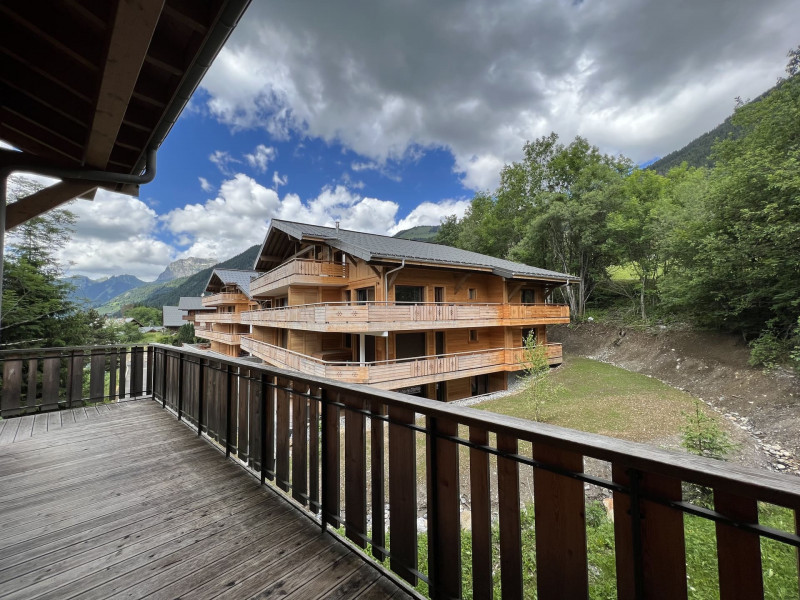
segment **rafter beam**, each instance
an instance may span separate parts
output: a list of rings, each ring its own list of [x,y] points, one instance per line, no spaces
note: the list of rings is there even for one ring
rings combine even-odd
[[[149,47],[165,0],[121,0],[118,5],[99,91],[97,107],[88,140],[85,159],[88,164],[97,168],[106,168],[121,125]]]
[[[32,194],[8,205],[6,209],[6,231],[59,206],[64,203],[92,192],[99,186],[96,182],[62,181]]]
[[[464,275],[456,282],[455,289],[455,293],[458,294],[472,274],[468,273]]]

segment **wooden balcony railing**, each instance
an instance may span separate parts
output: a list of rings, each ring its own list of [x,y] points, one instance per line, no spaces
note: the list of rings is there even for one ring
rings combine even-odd
[[[706,583],[692,579],[690,585],[711,587],[694,592],[724,598],[762,598],[797,593],[797,552],[800,542],[792,524],[781,530],[758,523],[761,503],[781,506],[795,518],[800,504],[800,482],[797,478],[515,418],[230,359],[159,345],[155,346],[154,393],[159,401],[258,477],[290,495],[324,527],[342,528],[347,538],[412,585],[420,585],[432,598],[491,598],[496,585],[503,598],[588,598],[601,573],[597,560],[611,570],[603,584],[618,598],[688,598],[685,520],[695,519],[711,527],[702,559]],[[778,582],[772,576],[775,563],[761,564],[768,544],[779,545],[790,576]],[[602,547],[587,548],[587,531],[598,517],[608,524]],[[588,510],[591,495],[613,499],[614,521]],[[713,498],[711,505],[693,501],[681,491],[686,485],[708,488]]]
[[[297,284],[328,285],[345,285],[348,274],[348,265],[344,264],[326,261],[305,259],[293,259],[251,281],[250,289],[252,296],[268,295],[271,291],[284,285]]]
[[[0,362],[2,366],[2,391],[0,395],[0,417],[4,418],[66,408],[74,408],[90,403],[113,401],[150,394],[150,386],[146,377],[152,368],[152,353],[144,346],[117,345],[113,346],[74,347],[16,350],[7,350],[0,352]]]
[[[195,329],[195,335],[196,337],[215,341],[230,345],[240,345],[242,333],[231,333],[219,332],[208,329]]]
[[[201,302],[204,307],[210,307],[223,305],[240,304],[246,304],[251,301],[245,295],[240,293],[224,292],[202,297]]]
[[[283,327],[302,330],[355,332],[366,331],[395,331],[425,328],[445,329],[450,328],[525,325],[535,325],[553,323],[569,323],[569,309],[567,305],[551,304],[420,303],[366,302],[362,303],[320,303],[244,312],[240,316],[243,323],[275,327]]]
[[[237,324],[242,322],[241,316],[242,312],[233,312],[215,313],[211,312],[205,313],[198,312],[195,318],[195,322],[199,324],[210,323],[222,323]]]
[[[509,349],[500,348],[413,358],[360,363],[356,362],[331,362],[292,351],[244,336],[241,340],[241,349],[282,368],[292,369],[307,374],[353,383],[369,384],[384,389],[392,389],[450,379],[473,376],[501,370],[520,370],[520,363],[523,359],[521,348]],[[561,362],[561,344],[550,344],[548,348],[548,357],[551,362]]]

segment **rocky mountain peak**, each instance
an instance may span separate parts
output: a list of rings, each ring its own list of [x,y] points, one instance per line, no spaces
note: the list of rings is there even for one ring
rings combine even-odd
[[[190,257],[188,258],[176,260],[169,264],[156,280],[156,282],[166,282],[175,279],[190,276],[200,271],[216,264],[218,260],[211,258],[204,258]]]

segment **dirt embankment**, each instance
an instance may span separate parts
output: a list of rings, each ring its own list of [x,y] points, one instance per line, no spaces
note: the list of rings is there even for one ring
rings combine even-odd
[[[759,440],[775,471],[799,472],[800,464],[800,379],[792,373],[783,370],[767,374],[748,365],[749,350],[740,338],[719,333],[663,330],[645,332],[591,323],[556,326],[548,329],[549,341],[562,343],[565,352],[607,362],[632,371],[649,375],[701,399]]]

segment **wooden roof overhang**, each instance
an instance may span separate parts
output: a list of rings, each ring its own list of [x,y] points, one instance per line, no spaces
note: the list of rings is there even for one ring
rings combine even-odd
[[[75,197],[91,197],[98,187],[136,195],[142,172],[154,175],[155,150],[159,147],[246,8],[250,0],[3,0],[0,4],[0,138],[22,152],[0,149],[0,172],[22,170],[58,176],[63,181],[8,206],[6,230]]]

